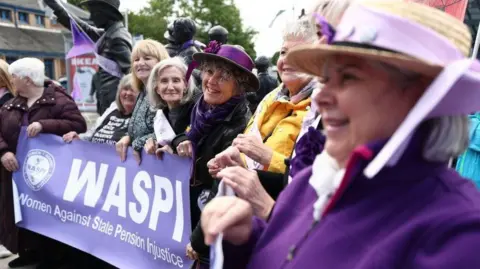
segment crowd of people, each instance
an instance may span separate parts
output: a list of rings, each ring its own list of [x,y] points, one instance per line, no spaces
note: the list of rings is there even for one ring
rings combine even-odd
[[[466,151],[470,136],[467,114],[480,110],[478,61],[468,59],[472,36],[466,25],[444,12],[420,3],[396,0],[317,0],[314,10],[285,26],[277,67],[280,82],[269,74],[270,60],[262,55],[255,62],[240,45],[228,44],[228,30],[220,26],[212,27],[207,45],[195,40],[196,26],[191,18],[178,18],[170,24],[165,35],[168,45],[149,39],[137,42],[130,53],[120,34],[121,62],[128,55],[131,72],[118,79],[114,93],[109,92],[99,111],[101,115],[90,131],[71,97],[55,83],[44,79],[44,65],[39,59],[25,58],[10,64],[0,63],[0,152],[0,244],[20,256],[8,264],[12,268],[38,263],[37,268],[111,268],[109,264],[53,240],[15,226],[11,175],[19,166],[15,154],[20,128],[25,125],[29,138],[44,133],[62,136],[66,144],[78,139],[111,145],[123,162],[131,146],[136,162],[141,163],[142,156],[172,154],[192,159],[193,165],[190,182],[190,209],[192,234],[184,255],[195,261],[194,268],[210,268],[210,246],[221,233],[224,237],[224,268],[436,268],[478,268],[480,257],[475,253],[480,244],[480,195],[474,185],[449,167],[450,161],[463,153],[456,165],[464,165],[472,146]],[[93,17],[100,4],[113,19],[93,22],[100,28],[119,26],[115,5],[101,4],[99,0],[88,5]],[[226,185],[237,195],[223,197],[217,193]],[[53,6],[58,16],[68,16],[60,6]],[[100,32],[90,26],[83,26],[97,36]],[[103,79],[113,75],[106,70]],[[109,90],[97,89],[97,95]]]

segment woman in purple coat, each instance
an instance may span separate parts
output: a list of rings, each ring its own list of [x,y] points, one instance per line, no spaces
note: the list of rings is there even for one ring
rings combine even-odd
[[[324,268],[347,269],[400,268],[444,269],[457,268],[480,268],[480,195],[473,184],[448,168],[448,160],[462,153],[468,143],[468,122],[465,115],[480,108],[480,63],[467,58],[470,50],[471,34],[464,24],[444,12],[418,3],[403,1],[360,0],[345,11],[331,45],[308,45],[292,50],[287,57],[300,71],[320,77],[325,85],[315,98],[322,120],[327,138],[324,151],[317,156],[312,166],[297,173],[292,182],[280,195],[269,219],[265,221],[254,217],[250,203],[235,197],[218,197],[208,204],[202,213],[202,223],[206,244],[211,244],[222,232],[224,240],[225,268],[273,269],[282,268]]]

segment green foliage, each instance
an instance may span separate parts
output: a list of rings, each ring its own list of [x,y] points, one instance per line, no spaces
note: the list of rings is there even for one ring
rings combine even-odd
[[[158,41],[166,45],[166,41],[164,37],[164,32],[166,31],[168,23],[168,19],[167,18],[172,16],[174,4],[175,0],[149,0],[149,6],[143,9],[137,13],[129,12],[128,21],[129,19],[129,31],[134,35],[139,34],[143,34],[145,38],[150,38]]]
[[[206,44],[208,40],[208,30],[215,25],[221,25],[229,30],[229,42],[227,43],[241,45],[252,58],[255,59],[256,55],[254,48],[253,38],[257,33],[253,28],[244,28],[242,22],[239,9],[235,5],[234,0],[177,0],[179,5],[176,13],[177,17],[190,17],[196,21],[198,28],[196,38]]]
[[[273,65],[275,66],[277,63],[278,59],[280,55],[280,52],[278,51],[276,52],[275,52],[271,59],[272,66]]]

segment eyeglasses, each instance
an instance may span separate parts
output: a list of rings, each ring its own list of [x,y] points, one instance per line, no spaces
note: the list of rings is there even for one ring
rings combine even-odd
[[[230,80],[234,78],[234,75],[232,71],[224,68],[208,67],[207,67],[202,70],[204,75],[206,75],[210,77],[217,77],[219,83],[220,82],[225,82]]]

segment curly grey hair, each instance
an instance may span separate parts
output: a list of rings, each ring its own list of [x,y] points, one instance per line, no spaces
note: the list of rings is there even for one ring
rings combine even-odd
[[[178,69],[182,73],[182,77],[186,85],[184,92],[183,98],[181,99],[180,104],[184,104],[191,100],[194,95],[195,87],[194,79],[190,78],[188,82],[186,80],[187,66],[182,58],[178,57],[170,58],[161,61],[155,65],[148,80],[147,87],[147,92],[150,103],[152,107],[157,109],[161,109],[167,106],[166,102],[164,101],[156,91],[160,74],[168,67],[174,67]]]
[[[242,94],[246,92],[251,91],[251,87],[248,82],[249,78],[245,71],[241,70],[237,67],[232,64],[227,63],[223,61],[207,60],[200,64],[199,70],[200,69],[203,77],[206,71],[211,70],[213,71],[218,70],[223,70],[222,76],[220,79],[225,81],[227,80],[234,79],[236,83],[236,94]]]

